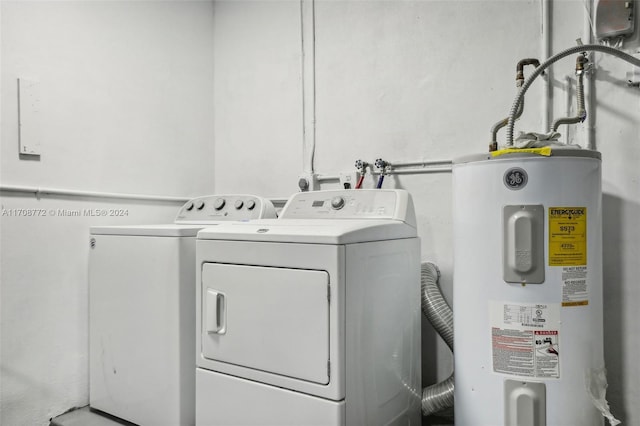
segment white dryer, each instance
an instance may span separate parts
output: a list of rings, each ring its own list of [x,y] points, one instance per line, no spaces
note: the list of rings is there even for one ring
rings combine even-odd
[[[342,190],[298,193],[289,200],[278,219],[228,224],[199,231],[197,243],[197,293],[196,424],[200,426],[227,425],[421,425],[420,249],[413,204],[409,194],[402,190]]]
[[[200,229],[235,220],[245,220],[276,216],[274,207],[270,201],[250,195],[220,195],[196,198],[186,203],[179,211],[174,224],[133,226],[100,226],[91,228],[91,246],[89,258],[90,384],[90,407],[140,425],[192,425],[195,421],[195,379],[194,375],[195,337],[195,248],[196,234]]]

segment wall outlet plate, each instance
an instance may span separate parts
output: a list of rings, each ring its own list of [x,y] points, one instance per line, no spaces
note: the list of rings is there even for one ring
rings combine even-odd
[[[355,171],[351,172],[346,172],[340,173],[340,185],[341,189],[355,189],[359,177],[359,173]]]

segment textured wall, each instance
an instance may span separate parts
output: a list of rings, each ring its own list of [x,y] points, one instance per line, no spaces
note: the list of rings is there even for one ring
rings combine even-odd
[[[515,64],[524,57],[542,57],[542,1],[315,1],[315,92],[305,90],[315,108],[315,171],[331,175],[353,170],[354,160],[383,158],[389,162],[446,159],[486,150],[492,124],[506,116],[515,96]],[[298,1],[269,2],[270,15],[265,15],[263,2],[218,2],[216,6],[217,40],[225,39],[225,45],[214,54],[225,62],[215,75],[216,135],[244,134],[248,123],[270,120],[260,140],[274,140],[269,144],[252,141],[249,156],[267,158],[291,156],[281,180],[266,180],[264,168],[254,168],[233,175],[231,166],[242,155],[226,141],[216,140],[216,190],[228,190],[236,183],[269,194],[284,194],[292,190],[305,165],[297,153],[302,151],[300,111],[301,102],[294,92],[309,88],[300,75],[289,76],[281,70],[300,68],[304,58],[296,55],[304,44],[300,23],[309,23]],[[639,276],[640,196],[638,165],[640,130],[640,91],[628,89],[624,83],[628,64],[596,55],[598,67],[596,87],[596,144],[603,154],[604,206],[605,349],[610,385],[607,393],[614,413],[627,424],[640,423],[639,398],[640,382],[636,360],[640,346],[640,329],[633,316],[640,299],[634,277]],[[386,178],[384,186],[409,189],[415,201],[423,259],[435,261],[441,268],[445,295],[451,300],[452,270],[451,176],[448,172]],[[584,4],[580,1],[551,2],[551,54],[576,44],[575,40],[583,36]],[[452,357],[427,324],[423,327],[423,382],[427,384],[446,377],[452,369]],[[515,129],[542,132],[542,79],[537,80],[527,94],[525,112]],[[556,65],[549,83],[554,90],[553,119],[565,114],[564,74],[573,75],[573,57]],[[229,94],[248,89],[246,83],[230,79],[247,67],[246,58],[252,59],[250,87],[268,87],[273,95],[233,97]],[[584,125],[573,127],[569,140],[586,144]],[[231,117],[220,110],[228,103],[248,114]],[[629,52],[639,49],[637,34],[623,46]],[[235,30],[247,27],[252,31],[236,39]],[[364,187],[374,187],[375,180],[368,177]],[[269,46],[269,57],[264,57],[264,46]],[[275,99],[284,104],[273,110]],[[321,188],[337,187],[330,181]]]
[[[129,2],[91,1],[45,2],[1,1],[2,132],[0,177],[2,185],[23,185],[93,191],[180,196],[200,195],[212,192],[213,117],[213,11],[212,2]],[[87,271],[89,225],[172,222],[180,203],[41,196],[3,192],[1,197],[0,238],[1,261],[0,308],[1,319],[0,380],[0,425],[47,425],[50,417],[88,403],[88,298]],[[39,159],[19,158],[17,78],[31,78],[40,80],[42,153]],[[90,217],[84,209],[122,209],[124,216]],[[25,211],[48,215],[27,218]]]

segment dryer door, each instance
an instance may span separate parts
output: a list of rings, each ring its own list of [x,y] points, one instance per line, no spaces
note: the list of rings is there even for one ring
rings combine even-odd
[[[202,325],[202,354],[205,358],[321,384],[329,383],[328,361],[329,356],[329,277],[326,271],[208,263],[204,263],[202,271]]]

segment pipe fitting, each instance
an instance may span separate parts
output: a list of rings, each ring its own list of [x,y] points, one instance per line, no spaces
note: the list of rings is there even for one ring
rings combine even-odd
[[[380,175],[377,182],[376,187],[377,189],[381,189],[383,184],[384,178],[387,173],[390,166],[390,164],[384,160],[380,158],[375,160],[375,167],[380,170]]]
[[[581,74],[586,71],[586,64],[589,62],[587,57],[586,56],[586,52],[584,52],[576,58],[576,66],[575,70],[577,75]]]
[[[528,65],[532,65],[537,68],[540,64],[539,60],[534,58],[526,58],[521,60],[517,63],[516,70],[517,71],[516,76],[516,87],[521,87],[524,82],[524,66]]]
[[[386,170],[389,165],[389,163],[384,160],[380,158],[376,159],[374,164],[376,168],[380,170],[381,173],[385,173]]]
[[[360,173],[364,174],[366,170],[366,169],[369,165],[368,163],[363,161],[363,160],[358,159],[355,163],[355,167]]]
[[[585,120],[587,116],[584,97],[584,73],[588,60],[585,56],[585,52],[584,52],[576,58],[576,67],[575,71],[576,77],[576,92],[577,114],[573,117],[566,117],[557,119],[552,123],[551,131],[556,132],[560,125],[581,123]]]
[[[610,54],[635,66],[640,68],[640,59],[614,48],[602,45],[594,44],[583,45],[579,45],[566,49],[554,55],[546,60],[539,66],[535,70],[527,79],[516,96],[510,109],[507,127],[506,146],[510,147],[514,145],[514,128],[516,117],[515,118],[520,103],[523,99],[528,89],[537,77],[543,73],[545,69],[564,57],[577,53],[593,51]]]
[[[369,164],[359,159],[355,161],[355,166],[358,171],[359,175],[360,175],[356,184],[355,189],[361,189],[363,184],[365,175],[366,173],[366,169],[369,165]]]
[[[516,68],[516,87],[520,88],[524,82],[524,66],[531,65],[538,67],[540,64],[539,60],[534,58],[528,58],[518,61]],[[493,125],[491,129],[492,138],[489,147],[489,152],[497,151],[498,147],[497,138],[497,132],[508,124],[508,116]],[[524,98],[518,108],[516,119],[522,115],[524,108]]]

